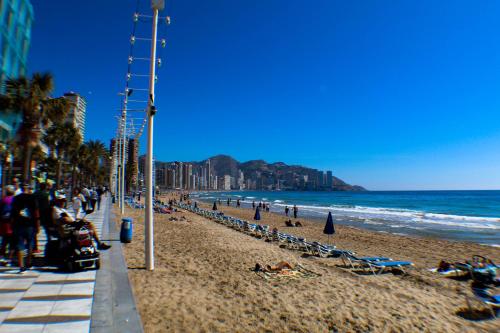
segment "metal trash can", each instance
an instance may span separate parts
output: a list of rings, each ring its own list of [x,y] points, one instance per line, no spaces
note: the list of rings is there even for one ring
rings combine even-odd
[[[131,218],[122,218],[122,221],[120,233],[120,241],[123,243],[129,243],[132,241],[133,231],[133,219]]]

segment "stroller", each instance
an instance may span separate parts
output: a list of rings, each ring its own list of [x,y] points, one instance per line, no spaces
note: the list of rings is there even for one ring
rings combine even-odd
[[[92,235],[83,219],[69,224],[62,225],[57,239],[49,241],[45,250],[45,257],[48,264],[53,265],[71,272],[82,269],[94,267],[96,269],[100,269],[100,255],[98,249],[94,244]],[[85,216],[93,212],[94,211],[87,211]]]

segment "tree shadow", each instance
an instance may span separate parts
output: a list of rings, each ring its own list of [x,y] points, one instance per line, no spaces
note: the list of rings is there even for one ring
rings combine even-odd
[[[470,321],[476,321],[491,320],[497,318],[491,313],[490,309],[485,308],[480,310],[478,309],[460,308],[456,313],[456,315]]]

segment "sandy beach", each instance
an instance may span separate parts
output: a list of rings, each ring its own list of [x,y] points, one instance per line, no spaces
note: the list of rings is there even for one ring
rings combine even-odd
[[[466,296],[471,296],[470,282],[443,277],[428,271],[442,259],[453,261],[464,261],[476,253],[498,261],[500,257],[500,249],[475,244],[406,237],[373,232],[336,225],[337,234],[331,239],[338,248],[351,250],[360,255],[383,255],[398,260],[411,260],[416,266],[409,269],[405,275],[388,273],[378,276],[360,274],[344,267],[340,259],[306,256],[301,252],[280,248],[277,242],[266,242],[186,211],[163,215],[155,214],[155,245],[156,265],[154,273],[144,271],[143,211],[127,209],[126,216],[134,217],[134,241],[124,246],[129,272],[139,310],[146,332],[463,332],[497,332],[500,328],[500,321],[481,319],[488,313],[467,309]],[[310,241],[328,242],[326,236],[322,234],[323,225],[314,221],[300,219],[303,228],[284,227],[285,216],[264,212],[259,223],[277,227],[280,231],[304,237]],[[256,263],[274,264],[282,260],[298,264],[319,275],[309,278],[264,279],[252,270]],[[226,214],[252,220],[253,210],[223,206],[218,207]],[[484,309],[479,303],[472,301],[473,309]]]

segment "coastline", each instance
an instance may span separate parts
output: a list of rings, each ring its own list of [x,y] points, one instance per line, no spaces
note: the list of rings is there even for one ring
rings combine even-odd
[[[233,207],[237,198],[241,199],[241,206],[247,208],[251,207],[252,201],[269,203],[271,211],[282,215],[286,205],[290,208],[295,204],[299,209],[299,217],[309,219],[318,219],[324,223],[329,212],[331,212],[335,223],[371,231],[386,232],[391,234],[443,239],[453,241],[464,241],[493,246],[500,247],[500,218],[498,214],[497,204],[500,199],[500,191],[473,191],[474,195],[469,191],[455,191],[452,196],[449,191],[431,191],[434,195],[421,194],[425,191],[412,191],[402,195],[400,191],[392,192],[375,192],[375,194],[340,193],[297,192],[279,193],[268,191],[229,191],[216,193],[206,192],[192,192],[192,200],[200,200],[210,204],[217,199],[222,199],[222,204],[226,207],[226,199],[231,197]],[[476,200],[480,205],[471,206],[470,200]],[[435,193],[440,193],[437,197]]]
[[[468,243],[415,238],[379,233],[338,225],[332,241],[339,248],[355,251],[360,255],[385,255],[397,260],[410,260],[416,265],[405,275],[385,274],[378,276],[359,274],[343,267],[339,259],[302,256],[301,252],[280,248],[278,244],[265,242],[189,212],[181,211],[171,214],[155,214],[155,237],[156,267],[154,272],[144,272],[143,211],[127,209],[127,215],[134,217],[134,241],[124,247],[130,278],[146,332],[278,332],[285,331],[308,332],[394,331],[471,332],[494,332],[499,328],[498,320],[468,320],[463,317],[478,315],[467,311],[466,298],[471,296],[470,282],[447,278],[428,271],[442,259],[453,261],[463,261],[475,254],[480,254],[500,260],[500,249]],[[263,264],[275,264],[282,260],[301,265],[319,274],[318,278],[283,281],[266,281],[251,271],[256,262]],[[288,228],[283,225],[284,216],[263,212],[260,223],[278,227],[280,231],[305,237],[311,241],[316,240],[326,243],[327,237],[322,234],[322,224],[306,219],[299,219],[305,226],[301,228]],[[252,221],[253,210],[224,206],[218,207],[227,215],[237,216]],[[202,203],[198,205],[211,209],[211,205]],[[473,303],[475,309],[483,309],[477,303]]]

